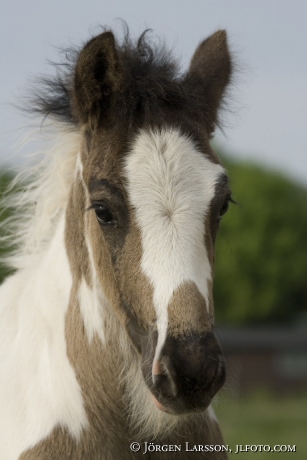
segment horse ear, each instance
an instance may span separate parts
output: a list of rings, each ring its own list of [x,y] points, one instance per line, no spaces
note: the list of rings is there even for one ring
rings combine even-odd
[[[227,86],[230,81],[232,68],[230,55],[227,43],[227,36],[225,30],[219,30],[200,43],[192,58],[187,76],[187,79],[200,86],[200,96],[203,96],[207,118],[210,125],[210,130],[213,130],[217,120],[217,112],[222,100],[223,95]]]
[[[90,40],[81,51],[78,58],[75,69],[73,85],[73,110],[77,119],[82,123],[86,123],[96,119],[101,119],[102,116],[106,116],[108,110],[116,93],[120,90],[121,83],[120,60],[116,48],[116,44],[114,36],[111,32],[105,32]]]

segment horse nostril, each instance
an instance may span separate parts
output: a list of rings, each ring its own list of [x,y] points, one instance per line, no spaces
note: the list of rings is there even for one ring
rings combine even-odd
[[[154,361],[152,371],[153,384],[160,392],[177,397],[180,389],[179,386],[178,376],[177,376],[173,366],[168,356],[163,356],[160,361]]]
[[[162,359],[163,367],[168,378],[170,386],[171,391],[173,395],[173,396],[177,397],[179,393],[180,389],[180,380],[177,373],[174,368],[173,364],[168,356],[163,356]]]
[[[164,371],[163,366],[161,361],[154,361],[153,364],[152,371],[153,379],[154,381],[155,376],[162,375],[164,374]]]

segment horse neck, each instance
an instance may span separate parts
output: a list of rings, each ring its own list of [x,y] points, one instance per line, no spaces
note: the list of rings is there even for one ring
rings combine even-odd
[[[137,354],[132,348],[126,332],[123,326],[110,305],[99,282],[91,268],[86,275],[75,269],[73,273],[73,279],[70,298],[65,327],[67,354],[74,369],[85,399],[86,412],[94,425],[97,420],[114,418],[114,413],[118,412],[120,418],[126,404],[124,400],[125,387],[124,376],[129,368],[138,361]],[[97,407],[103,407],[102,413],[97,416]],[[84,243],[88,248],[88,243]]]
[[[39,277],[37,286],[44,299],[44,318],[49,317],[50,329],[54,335],[52,342],[56,342],[56,334],[65,336],[65,347],[60,350],[67,356],[81,391],[83,403],[78,410],[83,418],[83,407],[92,430],[87,433],[94,433],[98,441],[107,431],[108,435],[110,421],[118,426],[113,439],[130,434],[157,436],[172,430],[179,423],[175,416],[172,421],[162,412],[156,409],[142,377],[140,358],[131,344],[124,326],[117,317],[100,287],[94,281],[90,287],[84,279],[74,279],[67,254],[65,243],[65,216],[63,215],[50,245],[36,271]],[[131,414],[127,420],[122,414]]]

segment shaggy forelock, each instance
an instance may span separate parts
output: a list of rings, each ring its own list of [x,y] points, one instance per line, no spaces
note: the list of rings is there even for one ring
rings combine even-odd
[[[127,29],[122,41],[117,40],[117,52],[121,63],[122,81],[121,89],[110,112],[110,120],[112,126],[125,124],[131,126],[158,125],[168,120],[173,125],[178,124],[182,126],[188,124],[190,129],[196,126],[201,122],[206,123],[206,95],[197,78],[186,78],[186,73],[181,73],[178,61],[174,58],[163,42],[156,43],[150,36],[150,31],[146,30],[137,40],[132,40]],[[53,77],[40,78],[35,84],[35,90],[31,90],[32,95],[27,102],[27,111],[70,123],[75,127],[79,124],[74,113],[72,99],[74,72],[81,47],[62,50],[62,55],[66,57],[64,63],[53,63],[57,74]]]

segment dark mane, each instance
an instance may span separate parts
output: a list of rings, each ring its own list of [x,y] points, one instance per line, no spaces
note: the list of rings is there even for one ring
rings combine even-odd
[[[121,43],[117,45],[117,51],[121,61],[122,85],[120,97],[112,107],[112,123],[149,124],[170,118],[174,124],[178,118],[183,123],[207,122],[206,113],[209,109],[206,100],[206,88],[199,84],[197,77],[186,78],[186,74],[180,72],[178,62],[164,44],[155,44],[148,36],[147,30],[134,42],[127,31]],[[78,122],[74,114],[72,99],[73,82],[76,64],[81,48],[64,50],[66,62],[59,64],[53,64],[56,69],[56,73],[54,77],[41,78],[35,87],[40,89],[34,91],[34,97],[31,96],[30,111],[41,114],[44,118],[49,117],[77,126]]]
[[[68,123],[76,126],[76,121],[73,116],[71,108],[71,93],[73,74],[78,55],[77,49],[65,49],[60,51],[60,54],[65,56],[65,62],[57,63],[48,61],[54,68],[56,72],[56,76],[44,76],[36,79],[31,89],[31,93],[27,100],[27,105],[26,110],[30,113],[42,115],[44,119],[50,117],[59,121]]]

